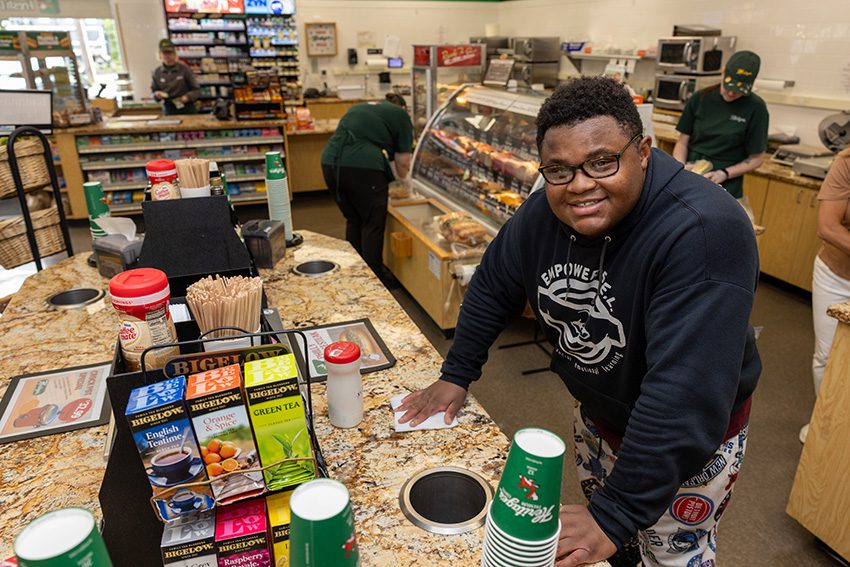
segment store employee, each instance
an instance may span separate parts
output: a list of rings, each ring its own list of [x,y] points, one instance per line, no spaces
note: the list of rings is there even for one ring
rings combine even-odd
[[[162,64],[153,71],[151,89],[155,100],[164,102],[164,111],[166,115],[181,114],[196,114],[197,110],[194,103],[200,95],[200,87],[192,71],[185,63],[178,61],[174,45],[169,39],[162,39],[159,44],[160,57]]]
[[[714,168],[704,176],[721,185],[736,198],[743,197],[743,175],[759,167],[763,161],[767,147],[768,113],[766,105],[762,98],[751,92],[760,67],[760,57],[752,51],[739,51],[731,56],[722,74],[721,84],[706,88],[692,95],[688,101],[677,126],[680,135],[672,154],[679,162],[690,164],[701,159],[709,160]]]

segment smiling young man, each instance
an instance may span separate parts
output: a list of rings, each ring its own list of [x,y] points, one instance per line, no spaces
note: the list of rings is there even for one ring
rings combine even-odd
[[[578,474],[588,505],[563,506],[557,565],[567,567],[605,559],[628,548],[636,535],[644,564],[689,567],[713,566],[716,550],[716,526],[727,504],[743,458],[751,398],[761,367],[749,318],[759,271],[753,229],[741,206],[716,184],[684,170],[681,164],[650,146],[634,104],[623,87],[606,78],[581,78],[559,87],[539,110],[537,142],[547,188],[531,195],[489,246],[465,296],[454,339],[438,382],[404,399],[402,420],[415,424],[444,409],[448,423],[463,405],[470,382],[479,378],[489,348],[510,319],[529,302],[554,350],[551,365],[574,397],[574,436]]]

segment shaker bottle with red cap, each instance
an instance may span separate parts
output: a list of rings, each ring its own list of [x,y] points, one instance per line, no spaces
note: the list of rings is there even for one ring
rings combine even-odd
[[[332,425],[342,428],[350,428],[359,424],[363,417],[363,407],[362,384],[360,372],[361,360],[361,351],[357,344],[351,342],[341,341],[332,343],[325,348],[324,353],[325,365],[327,369],[327,396],[329,417]]]

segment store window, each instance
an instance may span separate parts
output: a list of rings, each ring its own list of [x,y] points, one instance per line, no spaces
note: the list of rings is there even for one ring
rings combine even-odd
[[[94,18],[37,18],[11,17],[0,20],[0,29],[10,31],[65,31],[70,34],[73,51],[76,57],[82,82],[90,98],[99,95],[106,98],[116,98],[118,94],[119,74],[125,74],[123,59],[120,52],[114,20]],[[0,59],[0,76],[10,81],[11,88],[26,88],[26,81],[16,73],[16,62]]]

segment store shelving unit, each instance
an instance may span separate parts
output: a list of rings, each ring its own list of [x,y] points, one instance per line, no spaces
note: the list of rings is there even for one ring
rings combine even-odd
[[[215,14],[207,13],[169,12],[167,0],[165,12],[169,37],[176,46],[178,56],[194,71],[201,87],[201,96],[198,102],[200,111],[208,111],[218,97],[234,101],[234,89],[249,84],[248,74],[253,71],[273,71],[279,79],[280,95],[284,105],[298,105],[302,98],[299,63],[298,39],[293,2],[281,2],[283,13],[273,14],[265,2],[238,2],[233,9],[242,13]],[[259,117],[271,118],[271,112],[260,112],[271,108],[267,102],[271,97],[258,96],[258,112],[253,112],[242,102],[241,118]]]
[[[113,214],[131,214],[140,212],[146,186],[145,165],[150,160],[164,158],[202,157],[217,161],[226,178],[232,201],[238,204],[264,203],[266,199],[264,180],[264,155],[266,151],[284,151],[284,138],[281,128],[267,124],[262,128],[241,128],[205,129],[191,128],[188,124],[186,130],[166,132],[147,131],[129,134],[78,134],[75,141],[81,169],[87,181],[100,181]]]

